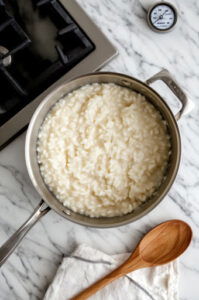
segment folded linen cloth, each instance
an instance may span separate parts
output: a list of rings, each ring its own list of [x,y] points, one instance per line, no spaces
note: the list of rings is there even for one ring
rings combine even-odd
[[[44,297],[44,300],[68,300],[117,267],[129,256],[129,253],[110,256],[102,252],[84,244],[82,244],[69,256],[64,258],[55,276]],[[178,300],[178,272],[177,263],[175,260],[174,262],[158,267],[142,269],[133,272],[111,283],[88,299],[95,300]]]

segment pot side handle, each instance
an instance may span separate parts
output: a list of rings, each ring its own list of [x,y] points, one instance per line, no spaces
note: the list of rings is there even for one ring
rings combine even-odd
[[[47,207],[47,206],[43,200],[42,199],[39,205],[38,205],[32,214],[24,224],[0,247],[0,267],[2,266],[7,259],[12,253],[27,233],[39,219],[47,213],[50,209],[50,207]]]
[[[170,89],[175,95],[181,103],[182,104],[181,108],[175,116],[175,119],[178,121],[182,116],[187,114],[193,109],[194,105],[194,104],[186,95],[177,82],[173,78],[169,71],[165,69],[162,70],[147,80],[146,82],[148,85],[158,80],[162,80]]]

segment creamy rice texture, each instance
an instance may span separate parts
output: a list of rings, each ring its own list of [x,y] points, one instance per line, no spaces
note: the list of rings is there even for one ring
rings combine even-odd
[[[158,110],[141,95],[129,89],[111,83],[103,84],[93,83],[95,84],[86,85],[66,95],[55,104],[46,116],[38,136],[38,161],[43,179],[48,187],[64,205],[76,212],[93,217],[107,216],[107,217],[123,215],[132,211],[151,196],[161,183],[168,163],[170,148],[170,140],[165,124]]]

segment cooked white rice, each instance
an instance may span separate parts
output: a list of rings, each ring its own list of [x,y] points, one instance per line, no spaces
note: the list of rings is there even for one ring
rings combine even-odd
[[[126,214],[132,211],[151,196],[160,184],[163,178],[168,162],[170,150],[170,139],[166,129],[166,125],[157,109],[141,95],[129,89],[113,84],[95,84],[86,85],[66,95],[55,104],[47,115],[38,136],[38,160],[42,176],[47,186],[64,205],[76,212],[93,217],[108,216],[117,216]]]

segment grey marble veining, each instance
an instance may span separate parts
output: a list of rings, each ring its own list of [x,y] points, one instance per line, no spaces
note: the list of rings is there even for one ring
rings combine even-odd
[[[180,170],[172,188],[161,204],[150,213],[135,223],[122,227],[103,230],[83,227],[69,222],[52,211],[45,216],[31,231],[0,271],[0,300],[29,299],[33,300],[42,299],[46,289],[52,279],[63,256],[68,254],[80,243],[86,243],[110,254],[114,254],[131,251],[143,234],[151,227],[167,219],[178,218],[185,220],[190,224],[194,232],[193,241],[189,249],[180,260],[180,300],[198,300],[199,294],[199,194],[199,111],[197,106],[199,99],[198,89],[199,75],[199,1],[189,0],[177,0],[180,13],[179,21],[175,30],[167,34],[158,34],[151,31],[145,22],[146,12],[138,0],[86,0],[77,0],[119,50],[119,56],[102,69],[128,74],[144,80],[163,68],[167,68],[177,79],[196,105],[194,111],[179,122],[182,141],[182,156]],[[25,133],[0,152],[0,243],[2,243],[23,223],[40,201],[39,196],[33,187],[27,173],[24,157],[24,147]],[[175,112],[179,107],[174,96],[159,82],[152,86],[164,96]]]

